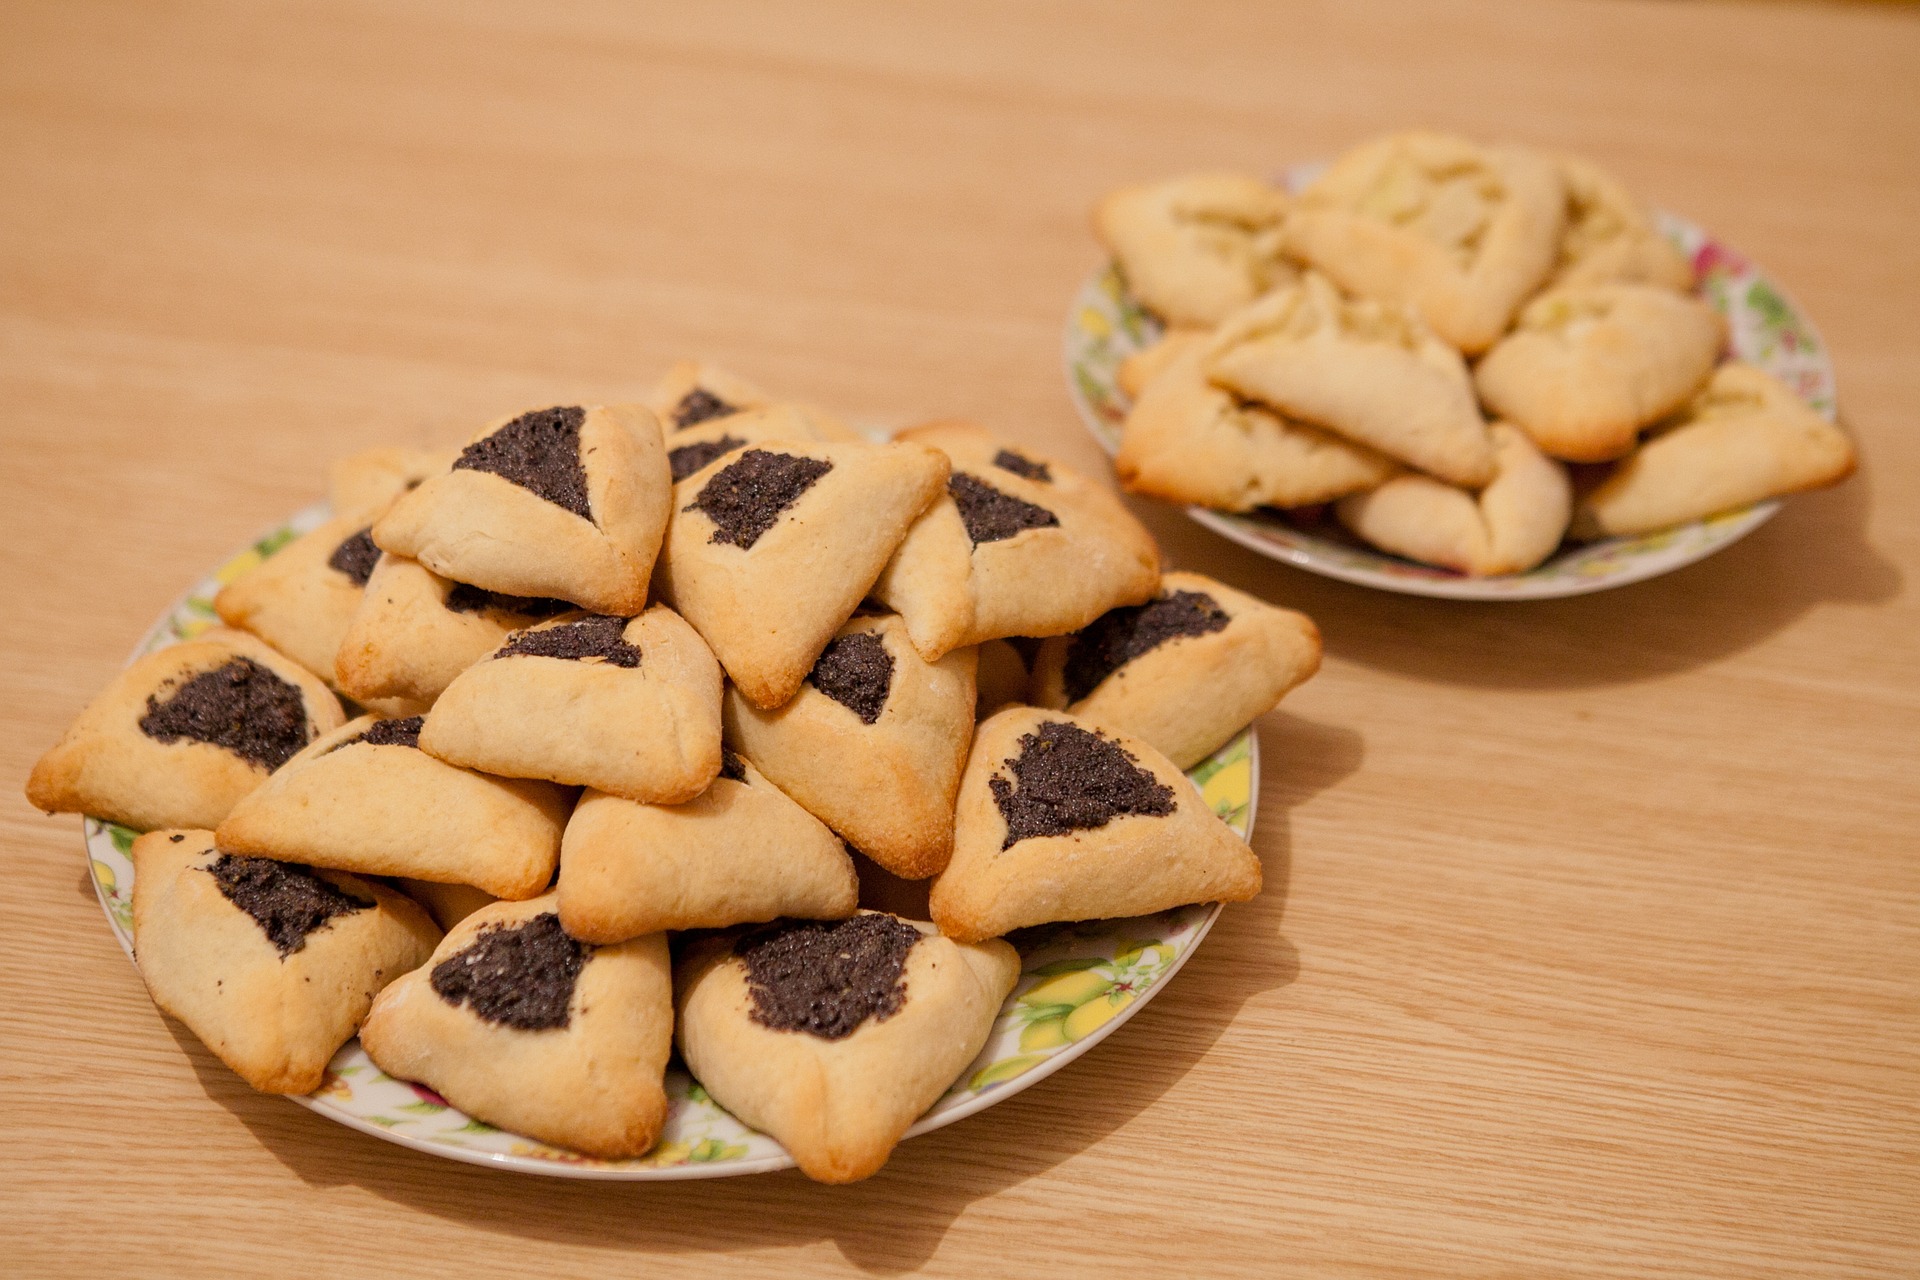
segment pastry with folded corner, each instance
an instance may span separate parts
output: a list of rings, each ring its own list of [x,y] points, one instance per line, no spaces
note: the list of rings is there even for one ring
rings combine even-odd
[[[1484,351],[1500,337],[1523,300],[1535,292],[1555,266],[1566,218],[1566,191],[1561,171],[1549,157],[1514,147],[1488,147],[1451,135],[1417,131],[1386,136],[1359,146],[1338,159],[1298,197],[1288,227],[1288,248],[1355,295],[1414,306],[1444,341],[1471,355]]]
[[[125,669],[87,706],[59,742],[36,763],[25,790],[30,802],[44,811],[84,813],[139,829],[216,826],[238,801],[315,738],[345,721],[339,702],[320,680],[251,634],[218,628],[141,658]]]
[[[221,589],[214,599],[214,609],[227,625],[254,634],[307,669],[333,683],[336,656],[380,555],[370,536],[371,515],[349,514],[331,519],[294,540]]]
[[[1047,636],[1075,630],[1114,606],[1140,602],[1151,595],[1159,578],[1159,552],[1151,536],[1112,493],[1052,459],[1006,445],[978,425],[950,421],[904,431],[898,438],[939,449],[953,462],[946,492],[920,516],[874,588],[874,596],[903,617],[914,645],[931,661],[957,648],[1007,636]]]
[[[450,763],[504,777],[527,778],[591,787],[649,803],[680,803],[701,793],[721,766],[720,669],[701,637],[673,611],[658,605],[634,619],[568,614],[514,634],[500,649],[458,676],[429,711],[419,739],[422,750]]]
[[[238,804],[217,829],[221,848],[371,875],[399,876],[475,886],[498,898],[523,899],[541,894],[552,880],[573,795],[550,782],[494,777],[451,765],[418,750],[422,717],[380,719],[369,715],[322,736]]]
[[[432,476],[448,469],[458,455],[458,450],[426,450],[404,447],[380,446],[332,462],[328,474],[329,504],[334,512],[383,511],[395,500]]]
[[[1560,463],[1545,456],[1524,432],[1504,422],[1489,427],[1496,453],[1496,476],[1478,494],[1419,474],[1405,473],[1368,492],[1343,498],[1335,509],[1342,524],[1370,544],[1392,554],[1476,576],[1518,573],[1535,567],[1555,551],[1567,531],[1572,503],[1570,480]]]
[[[1168,340],[1176,349],[1138,394],[1124,422],[1114,469],[1126,491],[1234,512],[1264,506],[1293,507],[1326,502],[1381,483],[1400,468],[1395,461],[1377,450],[1241,397],[1210,381],[1203,368],[1209,352],[1205,338]]]
[[[552,894],[532,901],[484,906],[451,930],[426,963],[386,988],[361,1029],[361,1045],[383,1072],[427,1085],[472,1117],[525,1136],[610,1160],[641,1156],[656,1142],[668,1109],[663,1077],[672,1042],[672,984],[665,936],[655,933],[613,946],[589,946],[569,936],[561,926]]]
[[[854,865],[839,838],[741,757],[728,750],[719,776],[697,798],[679,805],[648,805],[593,790],[585,793],[567,825],[561,852],[557,908],[568,933],[584,941],[610,943],[657,931],[723,927],[780,917],[837,918],[853,914],[859,894]]]
[[[1439,339],[1408,306],[1343,296],[1325,276],[1309,272],[1298,285],[1279,290],[1228,318],[1211,340],[1201,366],[1209,378],[1232,392],[1267,405],[1289,417],[1314,424],[1456,484],[1475,487],[1492,479],[1493,453],[1467,369],[1458,352]]]
[[[690,1071],[716,1101],[744,1123],[776,1137],[810,1178],[829,1183],[855,1182],[877,1171],[915,1120],[935,1103],[984,1046],[1000,1007],[1019,977],[1019,954],[998,938],[968,946],[933,933],[930,927],[880,913],[864,912],[840,922],[782,921],[736,938],[706,939],[690,948],[677,974],[679,1046]]]
[[[1681,292],[1691,291],[1695,280],[1691,263],[1656,227],[1652,216],[1613,176],[1592,163],[1568,154],[1556,158],[1567,191],[1567,215],[1555,269],[1547,287],[1618,283],[1643,283]]]
[[[1249,174],[1207,173],[1121,188],[1103,199],[1093,215],[1094,232],[1116,260],[1132,294],[1169,324],[1210,325],[1232,310],[1298,274],[1281,253],[1289,198],[1269,183]]]
[[[1609,284],[1563,288],[1539,295],[1522,310],[1515,328],[1480,361],[1473,376],[1487,408],[1523,429],[1547,455],[1572,461],[1607,461],[1630,453],[1641,429],[1682,407],[1708,379],[1727,334],[1722,318],[1703,301],[1648,284]]]
[[[698,630],[738,688],[758,707],[778,707],[792,697],[834,633],[853,614],[919,514],[933,501],[948,473],[947,459],[936,450],[913,444],[787,442],[749,448],[719,457],[675,486],[674,513],[657,583],[661,596]]]
[[[1573,521],[1573,536],[1585,539],[1649,532],[1734,509],[1765,499],[1837,483],[1852,473],[1856,456],[1851,440],[1775,377],[1751,365],[1732,363],[1720,366],[1700,393],[1677,414],[1655,428],[1646,441],[1580,502]]]
[[[769,407],[775,403],[774,398],[759,387],[721,367],[707,362],[685,360],[676,362],[646,397],[645,402],[658,419],[667,436],[739,412]]]
[[[425,962],[440,934],[421,907],[386,886],[351,875],[233,853],[217,848],[211,831],[161,829],[134,841],[133,923],[138,967],[157,1006],[187,1026],[214,1054],[259,1091],[302,1095],[319,1087],[330,1059],[353,1034],[385,984]]]
[[[1146,604],[1113,610],[1079,633],[1043,642],[1036,664],[1037,703],[1042,706],[1063,708],[1085,721],[1138,737],[1166,755],[1180,770],[1191,768],[1319,669],[1321,636],[1307,615],[1270,605],[1201,575],[1174,571],[1163,576],[1160,593]]]
[[[959,792],[953,859],[934,883],[929,900],[933,919],[943,934],[963,942],[995,937],[1017,928],[1049,922],[1142,915],[1190,903],[1245,900],[1259,893],[1263,877],[1258,857],[1210,810],[1192,783],[1170,760],[1137,737],[1100,728],[1059,711],[1010,707],[979,726]]]
[[[449,469],[402,496],[373,527],[373,539],[384,551],[416,560],[442,576],[492,591],[527,597],[558,597],[602,613],[632,615],[644,608],[649,578],[665,527],[671,488],[659,425],[642,405],[556,407],[525,413],[487,428],[464,449]]]
[[[818,441],[859,439],[818,412],[786,403],[745,410],[670,433],[667,441],[670,475],[676,484],[720,458],[754,445],[783,441]]]
[[[951,850],[953,803],[974,723],[976,654],[972,648],[957,650],[932,663],[920,657],[898,616],[866,615],[849,621],[828,645],[794,697],[776,710],[760,710],[735,687],[725,692],[724,719],[727,740],[791,798],[889,871],[906,878],[925,878],[943,867]]]
[[[382,700],[403,701],[429,708],[456,676],[497,649],[511,633],[576,607],[563,599],[508,596],[451,581],[406,558],[383,552],[374,567],[361,599],[344,632],[332,668],[341,691],[368,706]]]

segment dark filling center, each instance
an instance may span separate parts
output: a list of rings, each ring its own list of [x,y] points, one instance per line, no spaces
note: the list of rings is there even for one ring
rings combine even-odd
[[[610,664],[625,668],[638,668],[642,651],[624,640],[623,634],[629,619],[596,615],[558,626],[519,632],[511,636],[503,647],[493,655],[496,659],[512,656],[543,656],[571,660],[599,658]]]
[[[360,530],[339,544],[331,554],[327,562],[329,567],[343,574],[361,588],[366,585],[381,553],[370,537],[370,527]]]
[[[480,1019],[530,1031],[564,1028],[570,1023],[570,1006],[574,988],[591,951],[563,931],[557,913],[547,912],[517,925],[494,924],[483,928],[472,945],[436,965],[429,976],[432,989],[454,1007],[465,1003]]]
[[[175,688],[163,701],[158,693],[149,695],[139,727],[149,737],[166,744],[186,738],[220,747],[269,770],[276,769],[305,746],[309,737],[307,716],[299,689],[250,657],[235,657],[216,669],[197,674]]]
[[[774,525],[781,513],[833,468],[831,462],[752,448],[712,477],[686,510],[701,510],[716,524],[710,543],[731,544],[747,550]]]
[[[412,716],[378,721],[366,730],[335,745],[331,750],[337,750],[358,743],[365,743],[369,745],[391,745],[418,749],[418,739],[424,723],[424,716]]]
[[[327,926],[334,917],[374,908],[376,903],[351,896],[304,865],[223,852],[207,869],[226,898],[255,921],[283,958],[304,948],[308,935]]]
[[[743,759],[731,750],[723,747],[722,752],[722,762],[718,777],[744,783],[746,779]]]
[[[580,434],[585,414],[583,407],[568,405],[526,413],[465,448],[453,467],[493,473],[582,518],[592,519],[580,449]]]
[[[865,723],[874,724],[883,711],[890,689],[895,662],[879,635],[871,632],[854,632],[832,639],[805,680],[828,697],[850,709]]]
[[[1068,702],[1079,702],[1122,666],[1172,640],[1218,632],[1227,626],[1231,618],[1210,596],[1199,592],[1179,591],[1141,605],[1112,609],[1073,638],[1063,672]]]
[[[888,914],[865,914],[842,921],[783,920],[745,936],[735,944],[735,953],[745,961],[754,1022],[777,1031],[802,1031],[832,1041],[853,1033],[869,1016],[882,1022],[900,1009],[907,995],[902,973],[909,952],[922,934]]]
[[[1044,483],[1050,483],[1052,478],[1048,465],[1028,458],[1012,450],[1000,449],[992,460],[994,466],[1027,479]]]
[[[995,775],[988,783],[1007,827],[1003,850],[1022,840],[1102,827],[1118,815],[1165,816],[1176,811],[1174,791],[1137,764],[1131,753],[1105,737],[1065,722],[1043,722],[1034,732],[1021,736],[1019,755],[1007,763],[1014,780]]]
[[[672,411],[671,417],[676,429],[684,429],[714,418],[729,415],[738,411],[736,407],[705,389],[697,387],[684,395]]]
[[[467,584],[455,583],[444,602],[447,610],[458,613],[468,613],[496,610],[529,617],[549,617],[576,607],[567,601],[550,598],[513,596],[484,590]]]
[[[670,450],[668,456],[672,480],[677,483],[702,469],[718,458],[745,446],[746,441],[727,435],[715,440],[685,445]]]
[[[955,472],[948,480],[948,491],[957,506],[970,539],[974,545],[1010,538],[1027,529],[1059,525],[1057,517],[1047,509],[1011,496],[965,472]]]

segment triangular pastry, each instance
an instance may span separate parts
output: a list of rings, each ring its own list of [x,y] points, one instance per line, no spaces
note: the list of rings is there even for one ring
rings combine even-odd
[[[1441,338],[1470,355],[1486,350],[1503,333],[1519,305],[1541,285],[1555,264],[1566,216],[1566,193],[1561,172],[1549,158],[1515,147],[1488,147],[1451,135],[1412,131],[1376,139],[1345,154],[1299,196],[1288,225],[1288,247],[1354,295],[1413,305]]]
[[[727,740],[785,793],[868,856],[898,875],[917,879],[931,875],[944,865],[951,850],[953,803],[974,722],[976,655],[971,648],[954,651],[931,663],[920,657],[898,616],[854,617],[828,644],[794,697],[776,710],[760,710],[735,687],[725,694],[724,718]]]
[[[1345,297],[1324,277],[1311,272],[1297,285],[1274,292],[1223,322],[1202,359],[1202,368],[1213,381],[1241,396],[1264,403],[1287,416],[1315,424],[1456,484],[1477,486],[1492,478],[1493,452],[1464,361],[1403,305]]]
[[[1159,554],[1152,537],[1110,491],[1050,458],[1005,445],[986,430],[965,422],[931,424],[904,432],[897,438],[940,449],[953,463],[946,491],[917,521],[873,589],[875,598],[902,615],[916,647],[931,661],[956,648],[1006,636],[1046,636],[1075,630],[1114,606],[1146,600],[1159,580]]]
[[[458,450],[445,449],[431,450],[380,445],[335,461],[329,466],[328,479],[329,504],[335,513],[384,511],[402,494],[414,488],[431,476],[447,470],[458,456]]]
[[[569,934],[589,942],[617,942],[649,932],[723,927],[780,917],[840,918],[855,911],[858,888],[853,862],[837,836],[739,756],[728,750],[719,775],[697,798],[679,805],[647,805],[593,790],[585,793],[567,825],[561,855],[557,910]]]
[[[419,906],[386,886],[356,876],[233,853],[217,848],[211,831],[160,829],[134,840],[133,924],[138,968],[157,1006],[186,1025],[212,1052],[257,1090],[302,1095],[319,1087],[331,1057],[353,1036],[381,988],[425,961],[441,933]]]
[[[1513,330],[1478,363],[1474,376],[1481,399],[1492,412],[1521,427],[1547,455],[1571,461],[1593,462],[1615,459],[1632,450],[1640,430],[1683,406],[1709,377],[1727,335],[1724,323],[1714,309],[1697,299],[1645,284],[1602,284],[1557,289],[1538,296],[1523,309]]]
[[[1567,215],[1549,288],[1606,283],[1643,283],[1685,293],[1693,288],[1694,274],[1690,262],[1655,226],[1652,216],[1613,176],[1588,161],[1569,155],[1556,158],[1567,192]]]
[[[690,626],[671,610],[658,606],[633,619],[568,614],[514,634],[500,649],[458,676],[429,711],[419,741],[423,750],[448,762],[492,774],[593,787],[647,803],[678,803],[696,797],[718,773],[721,763],[720,716],[721,672],[710,651]]]
[[[918,515],[933,501],[949,470],[944,455],[919,445],[785,442],[726,454],[675,485],[674,511],[658,583],[662,595],[702,634],[737,687],[759,707],[778,707],[793,695],[826,644],[861,602]]]
[[[1038,655],[1034,680],[1038,706],[1065,708],[1081,720],[1140,738],[1166,755],[1180,770],[1191,768],[1319,669],[1321,654],[1320,632],[1303,613],[1273,606],[1201,575],[1174,571],[1163,576],[1159,595],[1145,604],[1111,611],[1077,634],[1044,641]]]
[[[1817,413],[1780,381],[1752,365],[1732,363],[1720,366],[1700,393],[1681,411],[1662,424],[1597,487],[1583,498],[1573,520],[1574,536],[1587,539],[1648,532],[1727,511],[1768,498],[1838,483],[1855,469],[1855,449],[1846,434]]]
[[[1564,467],[1542,454],[1525,433],[1506,423],[1493,423],[1490,430],[1496,453],[1496,477],[1477,494],[1419,474],[1405,473],[1371,491],[1346,497],[1335,506],[1339,521],[1370,544],[1395,555],[1477,576],[1517,573],[1534,567],[1551,555],[1566,533],[1572,505],[1571,486]]]
[[[1017,706],[997,713],[978,728],[959,792],[953,858],[931,889],[930,910],[942,933],[963,942],[995,937],[1021,927],[1057,921],[1142,915],[1195,902],[1244,900],[1258,893],[1263,878],[1258,858],[1208,807],[1194,786],[1171,761],[1138,738],[1097,727],[1064,712]]]
[[[670,475],[676,484],[715,461],[750,446],[778,441],[813,441],[858,439],[819,414],[787,403],[740,411],[669,433],[666,441]]]
[[[332,667],[341,692],[367,705],[390,699],[429,708],[458,674],[498,649],[510,633],[576,608],[561,599],[510,596],[451,581],[404,557],[382,552],[342,636]]]
[[[498,903],[475,911],[449,933],[426,963],[384,990],[361,1030],[361,1045],[383,1072],[428,1086],[474,1118],[518,1134],[609,1160],[641,1156],[656,1142],[668,1109],[663,1078],[673,1039],[672,985],[665,935],[653,934],[612,946],[591,946],[571,938],[560,925],[553,894],[526,902]]]
[[[30,803],[47,812],[80,812],[142,830],[164,827],[215,827],[238,801],[316,737],[339,726],[345,718],[336,698],[319,679],[250,634],[218,628],[140,658],[124,670],[86,707],[58,743],[36,763],[25,789]]]
[[[1122,188],[1102,199],[1093,216],[1095,234],[1114,256],[1131,292],[1145,307],[1174,325],[1209,325],[1271,288],[1294,278],[1295,270],[1281,254],[1288,199],[1284,193],[1256,176],[1232,173],[1208,173]]]
[[[1265,506],[1293,507],[1325,502],[1378,484],[1399,469],[1396,462],[1379,451],[1240,397],[1209,380],[1203,366],[1210,353],[1205,338],[1178,341],[1178,348],[1139,393],[1124,422],[1114,469],[1126,491],[1234,512]]]
[[[723,368],[706,362],[684,360],[675,363],[646,397],[645,402],[670,438],[679,431],[739,412],[768,407],[775,403],[773,397],[755,385]]]
[[[651,413],[640,405],[556,407],[529,412],[487,427],[462,452],[450,468],[402,496],[374,526],[372,538],[383,550],[419,561],[437,574],[492,591],[526,597],[560,597],[597,612],[632,615],[644,607],[648,582],[666,523],[670,484],[660,430]]]
[[[330,680],[340,644],[380,553],[370,539],[371,518],[352,513],[332,518],[294,540],[221,589],[214,598],[214,608],[224,623],[259,637],[304,667]]]
[[[371,875],[398,876],[473,885],[498,898],[523,899],[541,894],[552,880],[573,795],[550,782],[494,777],[448,764],[417,749],[422,717],[383,718],[360,717],[316,741],[236,805],[217,830],[221,848]]]
[[[809,1178],[828,1183],[854,1182],[877,1171],[915,1120],[936,1102],[984,1046],[1000,1007],[1019,977],[1019,955],[1002,940],[965,946],[893,915],[864,912],[840,923],[785,921],[732,938],[707,939],[690,948],[677,974],[679,1046],[690,1071],[716,1101],[744,1123],[778,1139]]]

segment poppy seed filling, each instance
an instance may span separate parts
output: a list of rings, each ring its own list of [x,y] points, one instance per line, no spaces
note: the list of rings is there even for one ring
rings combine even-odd
[[[150,694],[138,726],[146,736],[166,744],[185,739],[220,747],[271,772],[301,750],[309,739],[309,725],[300,689],[249,657],[235,657],[213,670],[200,672],[172,689],[163,700],[159,693]]]
[[[807,490],[833,469],[830,461],[754,449],[750,449],[710,478],[696,498],[683,510],[704,512],[715,526],[708,542],[750,549]]]
[[[992,460],[994,466],[1032,481],[1051,484],[1052,478],[1048,465],[1028,458],[1012,450],[1000,449]]]
[[[872,632],[852,632],[832,639],[806,678],[806,682],[850,710],[863,722],[870,725],[876,723],[888,699],[895,662],[879,635]]]
[[[431,988],[452,1006],[466,1005],[481,1019],[530,1032],[564,1028],[570,1024],[572,997],[580,974],[590,956],[591,950],[564,932],[556,913],[546,912],[517,925],[493,924],[483,927],[471,945],[433,967],[430,977]]]
[[[419,749],[418,739],[424,724],[423,715],[379,720],[364,731],[334,745],[328,753],[359,743],[376,746],[387,745]]]
[[[516,418],[466,447],[453,465],[453,470],[474,470],[497,475],[588,521],[592,516],[581,455],[580,437],[585,417],[585,409],[576,405],[532,411]]]
[[[549,617],[576,608],[570,602],[552,598],[514,596],[488,591],[462,583],[454,583],[443,606],[450,612],[465,614],[493,610],[529,617]]]
[[[746,441],[730,436],[723,436],[716,440],[684,445],[670,450],[668,456],[671,478],[676,484],[701,470],[718,458],[745,447]]]
[[[1106,613],[1072,639],[1062,674],[1069,704],[1079,702],[1121,667],[1173,640],[1221,632],[1232,620],[1213,598],[1201,592],[1177,591],[1141,605],[1117,608]]]
[[[223,852],[207,869],[224,897],[255,921],[283,958],[303,949],[309,934],[328,926],[335,917],[375,908],[376,903],[351,896],[304,865]]]
[[[1056,515],[1042,507],[1011,496],[967,473],[955,472],[948,478],[948,491],[958,510],[970,540],[974,545],[1007,539],[1027,529],[1056,526],[1060,523]]]
[[[782,920],[743,936],[733,950],[744,963],[752,1001],[751,1020],[774,1031],[801,1031],[830,1041],[852,1035],[869,1018],[882,1022],[900,1010],[907,994],[903,971],[910,950],[922,937],[919,931],[889,915],[873,913],[838,921]]]
[[[730,415],[738,411],[737,407],[705,389],[697,387],[684,395],[674,407],[671,416],[676,429],[685,429],[711,419]]]
[[[1069,834],[1075,830],[1097,829],[1120,816],[1167,816],[1176,810],[1175,792],[1138,765],[1134,756],[1112,740],[1064,721],[1049,721],[1019,738],[1019,754],[1004,763],[1012,778],[996,774],[988,785],[1007,827],[1002,850],[1028,838]]]
[[[329,556],[328,566],[344,575],[357,586],[365,588],[381,552],[371,539],[369,526],[358,531],[340,543]]]
[[[573,622],[514,633],[493,657],[499,659],[515,656],[541,656],[570,660],[602,659],[608,664],[630,669],[640,666],[642,651],[624,640],[624,631],[630,619],[593,614]]]

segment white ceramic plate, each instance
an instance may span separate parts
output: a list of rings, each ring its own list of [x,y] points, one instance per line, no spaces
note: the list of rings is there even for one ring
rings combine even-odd
[[[1769,519],[1781,505],[1776,499],[1657,533],[1563,546],[1543,564],[1525,573],[1478,579],[1394,557],[1360,543],[1326,515],[1309,520],[1300,513],[1231,513],[1189,506],[1191,519],[1260,554],[1325,576],[1400,593],[1472,600],[1531,600],[1579,595],[1640,581],[1691,564],[1733,543]],[[1790,298],[1759,268],[1684,219],[1660,213],[1659,227],[1694,263],[1699,294],[1728,319],[1731,356],[1761,366],[1793,388],[1830,421],[1835,417],[1834,375],[1819,335]],[[1130,294],[1111,262],[1087,281],[1076,296],[1066,325],[1064,355],[1070,394],[1083,421],[1110,454],[1118,451],[1121,425],[1131,403],[1114,378],[1122,359],[1158,340],[1163,328]],[[1320,167],[1304,166],[1287,174],[1288,186],[1298,190]]]
[[[939,1101],[909,1131],[909,1137],[961,1120],[1043,1079],[1090,1049],[1161,991],[1206,935],[1221,907],[1204,903],[1147,917],[1028,929],[1013,937],[1023,960],[1023,976],[1000,1013],[985,1049]],[[609,1180],[655,1180],[712,1177],[785,1169],[794,1163],[777,1141],[743,1126],[721,1108],[677,1065],[667,1076],[670,1110],[661,1141],[646,1157],[632,1160],[597,1160],[500,1130],[466,1116],[430,1090],[385,1075],[352,1040],[336,1055],[318,1092],[292,1100],[343,1124],[405,1146],[470,1163],[539,1174]],[[180,641],[216,623],[210,601],[219,588],[327,517],[322,506],[305,510],[198,584],[149,630],[134,656]],[[1189,773],[1208,804],[1244,838],[1251,835],[1258,795],[1258,742],[1249,728]],[[93,883],[113,931],[130,956],[133,868],[127,853],[135,832],[88,817],[83,824]]]

